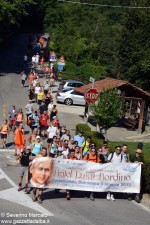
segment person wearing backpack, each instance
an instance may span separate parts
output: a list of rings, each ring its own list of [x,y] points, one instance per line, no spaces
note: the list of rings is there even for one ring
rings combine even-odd
[[[111,163],[110,162],[115,164],[120,163],[122,163],[123,155],[121,153],[121,147],[122,146],[118,145],[115,147],[115,151],[109,154],[108,158],[107,159],[107,163]],[[106,198],[108,200],[116,201],[115,200],[114,195],[110,192],[108,192]]]
[[[122,163],[128,163],[129,161],[129,154],[127,153],[128,147],[125,143],[124,145],[123,143],[121,152],[122,156]]]
[[[88,154],[83,157],[83,161],[84,160],[88,162],[100,163],[100,159],[95,148],[96,147],[92,147],[91,149],[90,147],[89,154]],[[95,200],[93,192],[91,192],[90,196],[90,200],[93,201]],[[86,198],[87,198],[86,194],[85,197]]]

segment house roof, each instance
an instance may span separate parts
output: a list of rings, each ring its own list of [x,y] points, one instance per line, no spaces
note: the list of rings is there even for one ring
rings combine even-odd
[[[150,95],[149,93],[145,91],[140,88],[133,85],[127,81],[121,80],[110,78],[106,78],[95,82],[94,87],[100,94],[103,90],[109,89],[116,88],[124,86],[127,86],[133,89],[138,92],[142,95],[144,95],[150,99]],[[84,94],[89,88],[92,88],[92,83],[90,83],[88,84],[83,86],[75,89],[78,93]]]

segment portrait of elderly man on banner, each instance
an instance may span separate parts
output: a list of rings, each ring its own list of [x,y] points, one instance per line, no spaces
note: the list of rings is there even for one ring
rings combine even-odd
[[[47,157],[36,157],[30,164],[30,168],[29,170],[31,177],[30,181],[29,186],[34,187],[43,188],[49,185],[50,184],[50,180],[52,172],[52,159]]]

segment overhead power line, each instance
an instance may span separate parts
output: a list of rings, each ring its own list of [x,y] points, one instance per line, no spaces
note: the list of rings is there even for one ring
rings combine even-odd
[[[123,6],[119,5],[111,5],[99,4],[93,3],[79,2],[64,0],[56,0],[59,2],[69,3],[76,4],[88,5],[93,6],[105,7],[112,8],[122,8],[137,9],[150,9],[150,6],[127,6],[123,5],[125,6],[121,5]]]

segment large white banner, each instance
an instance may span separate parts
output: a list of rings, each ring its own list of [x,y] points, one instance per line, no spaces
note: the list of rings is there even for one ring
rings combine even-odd
[[[137,163],[125,163],[113,164],[111,163],[101,164],[79,160],[67,160],[49,159],[53,161],[46,166],[46,162],[40,162],[37,164],[38,161],[31,166],[35,167],[29,170],[32,174],[31,182],[30,186],[39,187],[59,189],[80,190],[86,191],[101,192],[105,192],[109,191],[116,192],[137,193],[141,192],[140,191],[141,165]],[[38,174],[39,178],[37,180],[37,171],[40,171]],[[40,172],[43,174],[41,176]]]

